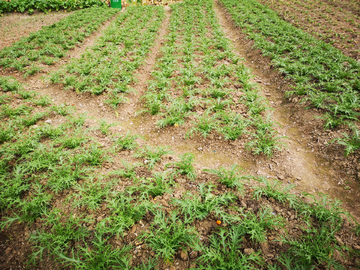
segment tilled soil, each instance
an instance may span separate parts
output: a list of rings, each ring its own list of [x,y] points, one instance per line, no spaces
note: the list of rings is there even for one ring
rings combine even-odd
[[[245,169],[247,174],[276,178],[285,184],[292,183],[297,186],[292,192],[299,194],[304,191],[314,194],[321,192],[343,201],[343,207],[359,220],[357,208],[360,207],[360,195],[358,155],[352,155],[345,158],[341,147],[327,144],[342,133],[341,129],[325,132],[322,127],[322,121],[313,117],[322,113],[318,110],[310,109],[306,110],[306,106],[297,104],[297,100],[286,100],[283,96],[291,83],[270,66],[270,61],[261,55],[233,24],[223,8],[216,2],[215,9],[221,25],[227,36],[232,42],[236,52],[246,60],[245,65],[251,68],[254,75],[253,81],[257,83],[262,93],[274,110],[271,115],[272,119],[280,124],[277,128],[280,134],[286,136],[287,147],[270,159],[262,156],[255,156],[245,150],[244,144],[240,141],[226,142],[214,133],[205,139],[197,136],[192,139],[185,139],[186,126],[174,127],[159,130],[156,126],[156,117],[136,114],[143,108],[143,102],[140,98],[145,92],[155,61],[161,54],[160,50],[167,32],[171,8],[166,6],[167,16],[153,48],[146,61],[137,71],[138,82],[131,86],[138,91],[129,95],[129,102],[115,111],[104,104],[105,96],[95,96],[88,94],[80,94],[70,91],[64,91],[62,85],[51,85],[41,79],[42,74],[25,79],[17,72],[1,71],[1,75],[10,75],[27,84],[27,88],[51,97],[54,104],[66,103],[75,107],[77,114],[86,113],[93,118],[87,122],[88,127],[95,126],[98,121],[103,119],[108,123],[116,123],[120,124],[112,131],[124,134],[128,131],[144,136],[140,143],[154,146],[161,145],[169,145],[175,154],[167,156],[168,161],[174,160],[177,156],[189,152],[195,154],[196,170],[198,174],[197,183],[214,183],[219,194],[229,190],[218,184],[214,176],[201,171],[236,163]],[[40,221],[30,226],[23,224],[14,224],[8,229],[0,232],[0,259],[3,269],[23,269],[26,256],[31,253],[31,246],[26,239],[33,231],[42,226]],[[244,196],[236,203],[248,211],[258,211],[260,206],[269,205],[287,221],[285,229],[292,237],[301,234],[300,227],[304,225],[291,207],[267,198],[253,199],[253,183],[249,182],[246,187]],[[113,245],[118,247],[134,243],[136,247],[133,251],[133,265],[137,265],[141,262],[155,256],[150,248],[137,240],[136,236],[150,227],[152,218],[150,215],[140,223],[133,226],[123,239],[111,239]],[[260,245],[246,239],[242,248],[248,252],[252,250],[261,250],[269,264],[276,259],[276,255],[287,249],[279,240],[280,231],[274,231],[267,242]],[[179,251],[171,267],[162,261],[158,269],[184,269],[195,267],[195,262],[199,255],[195,250]],[[187,191],[195,192],[197,186],[180,177],[173,195],[156,196],[156,202],[171,211],[174,207],[170,204],[171,196],[180,197]],[[73,57],[78,57],[101,35],[101,31],[111,23],[107,22],[101,29],[86,39],[82,46],[73,50],[59,63],[46,70],[46,73],[57,69]],[[360,239],[352,234],[353,226],[346,221],[338,237],[338,241],[359,249]],[[194,223],[201,235],[206,241],[218,225],[214,216]],[[132,161],[132,151],[123,151],[115,159],[113,163],[103,165],[107,169],[115,169],[121,167],[121,159]],[[33,269],[58,269],[50,257]],[[348,261],[336,254],[338,260],[349,267],[360,262],[353,259]],[[107,136],[91,134],[106,145],[111,141]],[[11,40],[5,35],[1,35],[2,44],[10,45],[16,40]],[[67,14],[59,13],[57,17],[50,13],[48,24],[52,23],[51,18],[58,20]],[[20,26],[24,31],[18,35],[24,36],[36,29]],[[60,194],[54,203],[60,205],[68,194]],[[92,214],[103,219],[110,214],[100,211]],[[148,177],[148,170],[139,170],[137,176]],[[18,14],[8,15],[9,23],[16,20]],[[124,187],[132,183],[121,183]]]

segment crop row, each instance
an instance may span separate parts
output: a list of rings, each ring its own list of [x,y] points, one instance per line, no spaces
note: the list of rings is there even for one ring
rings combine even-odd
[[[25,73],[25,75],[32,75],[41,71],[47,65],[51,65],[59,61],[62,57],[66,56],[67,51],[75,47],[76,44],[80,43],[88,36],[100,27],[101,24],[117,13],[117,9],[101,8],[96,7],[78,11],[52,25],[43,27],[40,31],[35,32],[15,43],[10,47],[6,47],[0,51],[0,65],[4,68],[11,68]]]
[[[2,77],[0,87],[0,126],[0,210],[2,214],[0,228],[9,232],[14,224],[21,222],[28,228],[35,228],[23,237],[32,245],[32,251],[27,261],[40,267],[44,261],[56,263],[56,267],[68,266],[75,269],[152,269],[160,265],[170,265],[180,251],[191,257],[196,269],[257,269],[266,266],[270,269],[281,269],[281,264],[291,270],[297,267],[308,269],[316,266],[342,268],[338,258],[331,254],[342,252],[343,245],[337,240],[344,221],[340,216],[346,214],[339,206],[339,202],[332,203],[325,197],[318,201],[311,197],[315,201],[311,206],[289,192],[292,186],[282,186],[280,182],[267,179],[240,175],[241,169],[236,165],[203,171],[214,180],[204,179],[199,176],[194,155],[187,153],[168,163],[166,156],[173,153],[168,147],[140,145],[137,135],[115,133],[109,124],[101,121],[96,128],[86,128],[86,115],[70,116],[74,109],[65,105],[53,106],[46,96],[38,96],[35,92],[23,90],[23,86],[10,77]],[[297,213],[297,225],[308,229],[299,230],[294,238],[283,233],[290,228],[286,221],[289,217],[279,206]],[[266,246],[280,248],[284,252],[277,257],[270,256],[262,247]],[[202,222],[216,223],[217,229],[203,229]],[[96,140],[100,135],[108,139],[109,144],[102,145]],[[350,227],[358,231],[347,231],[355,240],[360,228]],[[112,160],[119,157],[127,157],[120,166]],[[258,183],[249,190],[248,183],[251,179]],[[255,212],[244,201],[259,206]],[[244,247],[252,247],[252,253],[244,253]],[[349,252],[344,251],[344,255],[353,260]],[[179,197],[178,187],[184,190]],[[108,171],[101,170],[106,163]],[[350,252],[355,252],[352,248],[346,247]],[[134,154],[130,158],[125,152]],[[190,182],[194,187],[189,190]],[[270,236],[277,241],[269,240]]]
[[[295,83],[293,90],[286,93],[287,96],[296,95],[304,96],[301,101],[307,101],[314,107],[324,110],[325,128],[333,128],[351,121],[358,121],[360,115],[359,111],[360,107],[359,99],[360,81],[359,73],[360,65],[356,60],[345,56],[342,52],[328,44],[314,38],[310,35],[279,18],[277,14],[269,8],[260,4],[256,0],[245,1],[223,0],[222,2],[235,21],[255,43],[256,47],[262,50],[263,54],[270,57],[274,66],[278,68],[281,73],[285,74],[287,78],[291,78]]]
[[[279,140],[273,127],[273,123],[269,119],[264,120],[267,107],[257,88],[249,80],[251,76],[250,72],[233,52],[229,41],[224,35],[219,25],[210,1],[204,1],[202,5],[195,1],[194,5],[188,4],[173,5],[171,19],[169,28],[170,32],[166,37],[166,42],[161,49],[162,55],[156,62],[155,69],[152,73],[153,80],[149,81],[148,90],[144,96],[145,102],[145,111],[153,115],[159,114],[160,119],[157,125],[161,128],[168,126],[177,126],[190,122],[191,127],[188,131],[187,136],[199,134],[206,138],[210,133],[216,133],[223,136],[226,140],[234,140],[246,136],[251,137],[251,141],[246,145],[256,154],[264,153],[269,156],[273,155],[274,150],[281,149]]]
[[[347,55],[354,58],[358,58],[359,50],[356,45],[356,38],[359,34],[359,28],[360,22],[359,18],[354,15],[344,12],[337,11],[336,13],[334,12],[335,8],[325,2],[318,0],[307,3],[306,1],[286,0],[274,2],[269,0],[260,0],[259,2],[268,6],[280,14],[286,21],[320,39],[335,46],[341,50]]]
[[[15,12],[13,11],[23,12],[27,10],[29,14],[33,14],[35,9],[36,10],[44,12],[57,11],[62,9],[67,10],[73,10],[92,7],[106,6],[105,2],[98,0],[85,0],[87,1],[69,0],[65,1],[59,0],[13,0],[9,1],[0,1],[0,15],[4,13]]]
[[[129,7],[126,12],[118,16],[116,20],[105,30],[103,35],[97,40],[95,45],[89,49],[78,59],[73,59],[58,71],[52,74],[50,80],[54,83],[63,83],[68,89],[72,89],[78,92],[88,92],[99,95],[105,91],[109,96],[107,103],[114,108],[127,99],[123,95],[130,91],[130,84],[135,80],[133,72],[144,60],[154,42],[157,32],[165,16],[163,8],[152,6],[146,6],[142,7]]]

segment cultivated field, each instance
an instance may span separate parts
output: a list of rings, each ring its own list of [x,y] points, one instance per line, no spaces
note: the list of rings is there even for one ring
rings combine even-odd
[[[18,14],[4,14],[0,51],[0,269],[176,269],[356,269],[360,267],[359,184],[360,175],[359,154],[360,143],[359,118],[360,65],[358,59],[359,5],[353,1],[344,6],[342,1],[195,0],[166,6],[132,6],[122,10],[94,7],[66,13],[41,14],[33,20],[38,24],[29,30],[20,22],[18,32],[8,38]]]

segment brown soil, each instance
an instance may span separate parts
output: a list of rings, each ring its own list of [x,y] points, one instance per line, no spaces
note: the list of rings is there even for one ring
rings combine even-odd
[[[116,123],[120,125],[112,129],[124,135],[128,130],[144,137],[138,141],[140,145],[169,145],[176,154],[167,156],[166,162],[173,161],[180,154],[191,152],[196,155],[195,164],[198,175],[197,183],[214,183],[219,193],[228,190],[220,185],[214,176],[201,171],[206,168],[216,168],[220,166],[229,166],[235,163],[246,169],[247,174],[263,175],[278,179],[286,183],[294,183],[297,187],[293,192],[299,194],[304,191],[315,194],[321,192],[344,201],[344,207],[359,220],[358,211],[360,206],[359,183],[356,177],[360,171],[357,161],[360,157],[356,155],[344,158],[342,149],[327,144],[332,138],[340,136],[342,129],[324,133],[321,120],[314,119],[314,115],[321,115],[321,112],[312,109],[306,110],[304,105],[298,105],[296,101],[282,98],[290,82],[285,81],[284,77],[270,67],[270,60],[262,56],[260,51],[252,49],[252,42],[248,41],[234,25],[222,7],[216,2],[215,9],[227,37],[233,42],[236,52],[246,60],[245,65],[251,68],[260,89],[274,111],[272,113],[273,120],[280,123],[278,130],[281,135],[287,136],[287,147],[270,159],[260,156],[255,156],[244,150],[244,143],[240,141],[228,142],[212,134],[208,138],[196,137],[192,139],[184,139],[186,127],[175,127],[158,130],[156,126],[157,117],[135,114],[144,107],[141,98],[145,90],[156,60],[161,55],[160,51],[169,22],[170,8],[167,8],[167,15],[157,39],[144,65],[137,70],[138,82],[131,86],[138,91],[129,95],[129,102],[115,111],[103,103],[105,96],[93,96],[89,94],[80,94],[70,91],[64,91],[61,85],[49,85],[37,75],[25,80],[19,73],[11,73],[2,71],[2,75],[11,75],[28,85],[27,89],[37,91],[42,94],[51,96],[55,104],[67,103],[76,107],[77,114],[86,113],[93,118],[87,121],[87,127],[92,127],[102,118],[108,123]],[[7,230],[0,232],[0,266],[4,269],[19,269],[24,267],[23,261],[31,251],[31,246],[25,239],[37,228],[42,226],[40,221],[32,225],[14,224]],[[263,198],[258,201],[252,199],[252,182],[246,188],[245,196],[238,200],[238,205],[250,211],[257,211],[261,205],[270,205],[287,220],[286,229],[291,231],[291,235],[302,233],[297,229],[303,224],[290,207],[282,205],[272,200]],[[134,244],[138,247],[132,253],[134,265],[153,256],[151,249],[136,241],[136,235],[149,228],[152,217],[148,217],[132,228],[124,239],[112,239],[113,246],[121,246],[125,244]],[[281,243],[277,241],[281,231],[275,231],[266,244],[260,246],[247,239],[244,248],[262,250],[270,264],[275,259],[275,255],[285,250]],[[186,269],[193,266],[198,254],[189,249],[187,257],[180,251],[171,267],[163,263],[158,269]],[[101,29],[86,39],[82,46],[70,52],[69,56],[46,72],[56,69],[72,57],[79,57],[101,34]],[[203,238],[207,239],[217,226],[215,217],[211,217],[195,224]],[[360,238],[348,238],[351,228],[351,224],[345,223],[343,231],[338,235],[339,239],[350,246],[359,247]],[[132,161],[132,151],[124,151],[114,157],[114,163],[105,164],[104,170],[121,168],[121,159]],[[176,179],[178,186],[174,192],[175,196],[181,197],[186,190],[195,192],[196,186],[185,179]],[[59,269],[53,263],[50,257],[33,269]],[[165,195],[155,200],[170,210],[170,195]],[[107,147],[110,143],[110,138],[97,133],[90,133]],[[60,194],[54,204],[61,206],[67,194]],[[104,218],[109,214],[100,212],[94,213],[86,213]],[[148,177],[148,171],[138,171],[138,176]],[[348,261],[346,265],[353,266],[355,261]],[[62,117],[57,117],[53,122],[60,121]],[[121,183],[123,187],[132,183]]]
[[[27,37],[31,33],[40,30],[42,26],[45,26],[53,24],[57,22],[71,14],[72,12],[55,12],[47,14],[40,12],[42,13],[36,13],[32,15],[28,15],[27,13],[8,13],[1,17],[0,22],[0,49],[10,46],[15,42],[19,40],[23,37]]]
[[[355,0],[324,0],[324,2],[328,2],[327,3],[336,7],[340,10],[346,10],[350,13],[353,14],[357,14],[355,15],[360,16],[360,5],[359,1]]]
[[[331,4],[326,1],[319,0],[309,1],[283,0],[278,1],[266,0],[259,0],[259,2],[270,7],[274,10],[286,21],[320,39],[343,51],[344,54],[350,57],[360,60],[360,18],[357,16],[346,10],[342,10]]]

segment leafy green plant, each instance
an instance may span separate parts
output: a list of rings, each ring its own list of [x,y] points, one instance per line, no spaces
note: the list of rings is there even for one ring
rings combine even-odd
[[[78,184],[74,187],[77,192],[73,195],[74,199],[73,204],[76,207],[86,206],[91,210],[95,210],[99,208],[101,203],[102,203],[114,183],[109,182],[105,184],[101,182],[101,178],[94,182],[94,178],[90,178],[86,185],[80,185]]]
[[[289,193],[289,191],[295,187],[295,185],[282,185],[281,181],[275,180],[275,179],[271,181],[266,178],[268,177],[261,176],[254,179],[258,181],[263,185],[257,186],[254,189],[254,196],[257,200],[258,199],[262,196],[267,196],[265,197],[273,198],[278,201],[284,204],[288,202],[289,203],[291,207],[296,207],[296,206],[299,202],[297,198],[294,194]]]
[[[4,68],[14,68],[24,73],[24,76],[33,75],[41,71],[40,63],[44,63],[50,65],[58,61],[65,56],[67,51],[74,47],[76,43],[82,42],[84,38],[99,28],[102,23],[118,12],[115,10],[102,7],[94,7],[86,10],[77,11],[58,22],[54,24],[44,27],[37,32],[31,33],[28,37],[24,38],[5,48],[0,51],[0,65]],[[71,0],[63,2],[55,0],[45,1],[30,1],[14,0],[10,5],[13,7],[20,3],[26,3],[30,5],[21,11],[31,7],[39,10],[46,11],[53,9],[65,8],[68,2],[75,9],[86,6],[103,6],[104,4],[97,0],[90,0],[85,3],[76,2],[75,0]],[[7,79],[2,79],[1,83],[7,90],[18,90],[19,85]],[[0,9],[1,14],[4,7],[9,2],[1,2]],[[15,10],[11,8],[9,11]]]
[[[240,181],[245,178],[238,175],[240,171],[240,170],[244,170],[234,163],[229,169],[222,167],[218,169],[206,169],[203,171],[207,171],[218,176],[219,178],[219,182],[225,185],[230,188],[237,188],[241,191],[243,191],[244,187],[242,182]]]
[[[189,192],[185,195],[183,200],[178,199],[174,199],[173,202],[174,205],[180,207],[181,212],[184,216],[185,223],[191,222],[195,219],[205,219],[212,211],[223,220],[227,220],[232,219],[225,212],[223,208],[221,207],[222,205],[226,206],[232,202],[237,198],[233,193],[225,193],[219,196],[217,196],[211,193],[213,186],[209,185],[201,184],[199,186],[200,195],[195,195]],[[232,221],[238,220],[234,216]]]
[[[124,136],[120,137],[116,140],[114,144],[114,148],[117,150],[132,150],[136,148],[137,146],[136,139],[140,136],[136,135],[130,135],[132,134],[128,131]]]
[[[134,157],[139,158],[145,158],[144,164],[145,163],[151,170],[155,165],[155,164],[161,161],[161,157],[164,155],[172,153],[172,151],[168,148],[170,147],[165,147],[159,146],[154,149],[153,150],[150,146],[146,146],[143,148],[138,150],[134,155]]]
[[[110,210],[111,216],[103,220],[101,224],[108,223],[110,225],[102,229],[103,230],[116,235],[121,235],[129,228],[133,226],[136,222],[140,220],[144,217],[146,213],[153,213],[161,207],[156,204],[154,204],[149,201],[145,199],[139,198],[132,198],[132,193],[128,191],[120,192],[116,192],[114,191],[109,194],[106,200],[108,207]]]
[[[0,77],[0,89],[5,92],[9,91],[12,92],[18,91],[22,89],[22,85],[13,77],[9,76],[11,77]]]
[[[358,128],[354,127],[353,128],[353,133],[350,137],[347,133],[343,133],[344,138],[338,138],[332,141],[332,142],[336,141],[341,145],[345,146],[345,156],[349,156],[348,155],[353,153],[359,149],[360,149],[360,132]]]
[[[139,167],[140,164],[136,163],[137,164],[131,164],[123,160],[122,162],[125,168],[124,169],[120,169],[110,172],[109,176],[115,176],[127,178],[134,180],[137,176],[136,175],[136,168]]]
[[[283,227],[284,221],[281,216],[276,216],[272,215],[272,209],[263,207],[258,212],[256,216],[253,212],[242,213],[243,218],[239,226],[243,229],[244,233],[249,235],[251,240],[261,243],[266,241],[266,234],[267,230],[272,230],[278,227]]]
[[[178,218],[178,212],[171,212],[167,218],[164,211],[157,211],[152,225],[150,230],[142,235],[141,238],[145,240],[150,248],[155,251],[158,256],[164,259],[164,261],[169,262],[173,260],[174,256],[178,251],[180,249],[185,249],[189,246],[192,246],[198,239],[195,228],[185,224],[182,220]]]
[[[195,156],[191,153],[186,153],[181,156],[181,161],[167,164],[166,167],[171,166],[172,166],[175,168],[174,173],[174,175],[179,173],[183,175],[186,175],[189,179],[194,180],[195,180],[196,176],[195,169],[193,165],[193,160],[194,162]]]
[[[140,179],[136,185],[130,188],[131,191],[139,191],[142,195],[146,195],[146,197],[150,195],[153,197],[160,196],[164,194],[165,193],[170,191],[170,187],[174,185],[174,182],[171,176],[169,176],[166,172],[160,173],[159,172],[154,174],[154,177],[149,177],[144,179]]]
[[[198,260],[200,263],[200,268],[205,269],[259,269],[255,265],[259,266],[263,265],[263,262],[257,253],[246,255],[240,251],[240,248],[245,235],[244,229],[240,226],[233,226],[228,230],[223,228],[219,231],[210,236],[209,241],[210,242],[209,246],[199,245],[195,247],[202,254]]]

